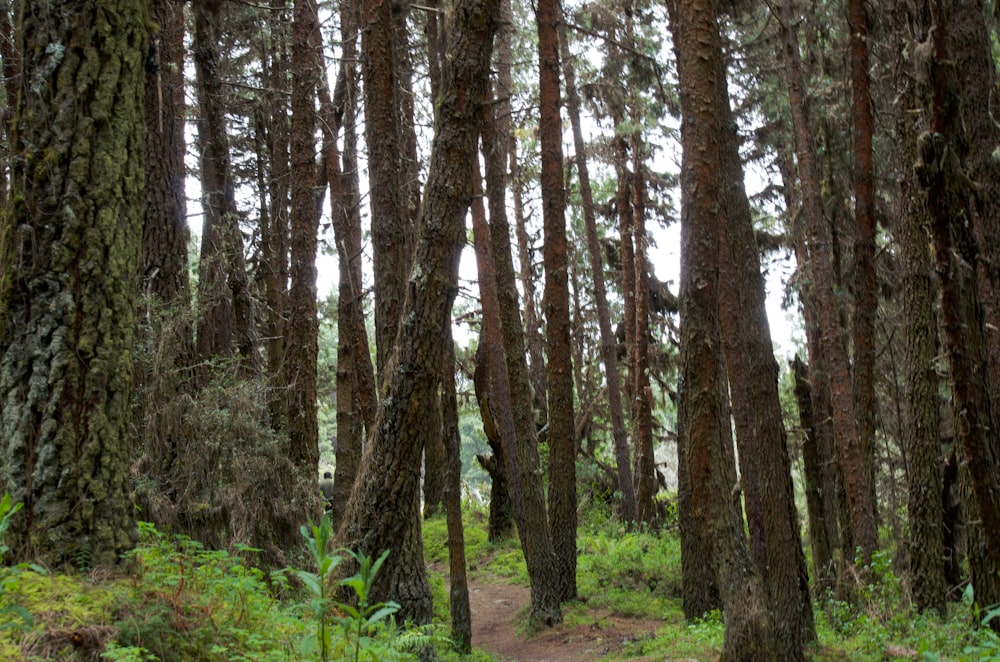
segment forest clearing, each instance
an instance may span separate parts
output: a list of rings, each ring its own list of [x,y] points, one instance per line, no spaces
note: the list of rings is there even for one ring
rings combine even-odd
[[[27,0],[0,3],[0,638],[4,657],[32,660],[709,660],[751,662],[857,659],[1000,660],[1000,158],[998,5],[992,0]]]

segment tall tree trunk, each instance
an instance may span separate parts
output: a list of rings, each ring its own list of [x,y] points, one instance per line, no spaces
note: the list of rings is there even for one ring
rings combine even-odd
[[[867,484],[873,509],[877,508],[875,484],[875,452],[876,408],[874,388],[875,348],[875,320],[877,311],[875,265],[876,236],[875,209],[875,177],[873,157],[873,115],[869,76],[868,13],[865,0],[848,0],[849,45],[851,72],[853,134],[854,212],[855,229],[854,262],[853,388],[857,429]]]
[[[633,136],[633,175],[631,183],[632,195],[635,290],[634,296],[635,314],[634,351],[630,356],[630,377],[632,381],[632,423],[633,437],[636,448],[636,486],[638,519],[651,526],[656,520],[655,498],[657,487],[652,424],[652,392],[649,379],[649,270],[646,257],[647,240],[645,226],[645,183],[643,160],[644,149],[641,132],[637,131]]]
[[[285,364],[290,459],[299,468],[301,477],[316,480],[319,456],[317,404],[318,319],[317,314],[316,259],[320,206],[325,187],[317,187],[316,143],[315,139],[317,86],[324,74],[322,46],[316,0],[296,0],[294,5],[292,43],[291,219],[289,312]]]
[[[341,5],[341,21],[343,62],[333,99],[329,99],[325,84],[320,85],[322,116],[324,162],[331,191],[332,220],[338,259],[338,282],[337,415],[337,436],[332,519],[339,525],[358,471],[366,430],[373,431],[376,403],[374,370],[371,362],[365,318],[362,285],[362,238],[357,157],[356,104],[358,87],[357,70],[354,61],[357,37],[356,22],[357,7],[349,1]],[[344,133],[342,158],[338,152],[336,136],[342,125]]]
[[[604,375],[608,388],[608,413],[611,419],[611,436],[614,442],[615,461],[618,466],[618,490],[621,494],[620,515],[623,520],[631,525],[637,518],[635,490],[632,484],[632,470],[628,444],[628,432],[625,428],[625,415],[622,409],[621,378],[618,373],[618,343],[611,325],[611,314],[608,308],[608,294],[604,279],[604,262],[602,258],[600,240],[597,235],[597,219],[594,210],[594,196],[590,186],[590,173],[587,167],[587,147],[583,140],[583,127],[580,121],[580,98],[576,91],[576,73],[570,60],[569,45],[566,35],[566,30],[563,26],[559,31],[559,40],[562,51],[563,75],[566,80],[566,107],[573,130],[573,144],[576,151],[576,167],[580,182],[580,197],[583,204],[583,219],[587,234],[587,250],[593,282],[594,303],[597,308],[597,321],[601,336],[601,359],[604,364]]]
[[[362,0],[361,64],[364,87],[365,132],[368,149],[375,297],[376,372],[379,385],[387,379],[384,370],[396,339],[411,261],[413,245],[412,225],[409,220],[401,173],[403,142],[399,112],[399,77],[395,61],[397,36],[393,22],[394,3],[390,0]]]
[[[767,618],[766,596],[747,551],[732,448],[720,332],[719,307],[719,224],[727,222],[718,202],[723,196],[721,177],[722,164],[718,138],[722,129],[718,107],[718,76],[721,54],[715,8],[713,0],[682,0],[669,6],[677,56],[683,118],[681,318],[681,383],[679,417],[684,437],[688,477],[702,542],[708,547],[708,558],[715,571],[726,617],[723,660],[760,660],[777,658]]]
[[[390,364],[384,372],[386,397],[380,403],[376,428],[363,456],[360,470],[337,539],[339,544],[372,556],[387,548],[391,552],[374,585],[371,600],[393,599],[401,604],[400,616],[425,624],[432,618],[431,594],[424,563],[419,512],[419,470],[421,454],[427,441],[427,430],[420,424],[440,383],[447,327],[451,322],[451,307],[458,288],[458,262],[465,239],[464,220],[472,193],[470,175],[476,154],[477,114],[485,98],[497,9],[496,0],[459,0],[452,16],[440,98],[440,119],[436,127],[422,217],[422,231],[415,258],[421,267],[410,277],[401,328]]]
[[[0,3],[0,62],[3,78],[5,117],[12,117],[17,101],[21,63],[20,54],[16,44],[13,25],[20,25],[20,17],[23,12],[23,3],[7,1]],[[0,133],[3,137],[3,143],[0,147],[0,183],[5,184],[0,187],[0,206],[6,206],[8,199],[8,185],[10,170],[10,126],[4,121],[0,127]]]
[[[927,224],[926,202],[915,180],[912,165],[916,160],[916,137],[910,127],[913,121],[911,109],[919,107],[918,92],[912,78],[912,68],[903,58],[904,48],[909,46],[914,12],[912,3],[900,2],[894,11],[894,45],[896,52],[896,77],[901,83],[896,102],[897,159],[899,171],[899,207],[895,233],[899,248],[904,340],[904,382],[905,386],[903,446],[907,461],[907,510],[909,526],[908,550],[911,594],[915,607],[920,611],[935,610],[942,616],[947,613],[944,538],[943,459],[941,448],[939,397],[940,380],[937,374],[938,324],[934,307],[936,293]]]
[[[849,364],[839,318],[834,288],[835,279],[831,253],[832,242],[823,215],[815,153],[808,121],[797,34],[791,0],[784,0],[780,8],[780,26],[784,48],[784,57],[802,196],[802,212],[806,219],[811,283],[813,290],[823,355],[828,373],[836,447],[845,480],[844,486],[849,506],[853,541],[861,549],[861,562],[865,564],[879,545],[874,506],[866,477],[853,400]]]
[[[200,113],[199,127],[204,215],[200,266],[199,299],[202,309],[197,332],[199,354],[204,361],[214,356],[230,356],[238,349],[242,369],[249,374],[259,373],[256,332],[235,197],[235,187],[232,176],[221,79],[218,70],[221,57],[219,50],[219,27],[222,21],[222,0],[207,0],[194,4],[195,24],[193,55],[196,72]]]
[[[14,116],[12,194],[0,225],[0,308],[4,312],[0,327],[0,436],[3,452],[3,490],[25,506],[10,524],[11,546],[16,558],[50,564],[113,565],[137,540],[129,483],[128,458],[137,272],[141,253],[144,128],[143,99],[146,83],[149,18],[145,3],[106,0],[66,4],[34,3],[24,15],[19,32],[19,49],[24,55],[19,102]]]
[[[263,100],[258,111],[258,133],[263,143],[258,165],[261,198],[267,198],[267,204],[262,203],[259,269],[266,308],[263,330],[265,334],[266,368],[270,386],[273,392],[269,408],[272,428],[280,431],[286,429],[286,404],[284,373],[286,320],[288,313],[289,248],[290,168],[290,134],[287,83],[289,76],[288,35],[290,23],[287,14],[287,0],[271,0],[272,11],[268,12],[270,40],[261,40],[261,48]]]
[[[806,564],[801,541],[785,431],[778,389],[778,374],[766,311],[766,295],[749,202],[746,194],[735,119],[731,111],[725,66],[720,58],[718,77],[718,111],[722,131],[718,137],[722,180],[731,183],[721,191],[725,223],[720,223],[719,250],[719,310],[740,466],[740,474],[751,544],[751,555],[767,593],[776,655],[783,660],[804,660],[804,644],[816,638]]]
[[[981,573],[973,563],[973,583],[979,604],[992,604],[1000,601],[1000,461],[995,436],[997,424],[992,407],[992,392],[976,269],[979,247],[973,229],[976,217],[974,185],[969,178],[963,162],[965,141],[961,112],[960,89],[956,72],[950,62],[948,39],[953,27],[948,14],[939,10],[932,12],[934,20],[932,75],[933,86],[929,131],[918,136],[916,174],[921,186],[926,190],[935,265],[941,289],[941,320],[950,369],[955,438],[962,448],[978,510],[978,518],[967,517],[970,539],[980,531],[984,544]]]
[[[560,9],[558,0],[540,0],[537,6],[536,19],[538,32],[540,113],[539,118],[539,136],[541,159],[541,188],[544,232],[543,255],[545,278],[543,297],[545,317],[548,393],[548,439],[550,451],[549,506],[549,523],[555,550],[563,600],[576,599],[576,482],[570,323],[565,211],[565,192],[563,186],[562,128],[559,74],[558,33]]]
[[[183,45],[184,28],[183,5],[173,0],[155,0],[150,7],[151,18],[161,27],[154,39],[154,68],[145,87],[145,185],[143,189],[143,247],[141,271],[143,293],[155,295],[161,302],[186,310],[190,307],[190,289],[188,269],[188,231],[186,211],[184,156],[185,152],[184,121],[185,109],[183,83],[184,56]]]
[[[505,150],[505,115],[501,104],[491,104],[481,109],[480,120],[490,217],[490,243],[496,282],[507,385],[513,410],[513,432],[500,430],[507,476],[511,489],[512,504],[531,585],[531,621],[550,625],[561,620],[560,601],[560,578],[545,508],[545,499],[525,353],[524,329],[521,324],[506,208],[504,165],[507,161]],[[510,36],[501,32],[499,39],[501,44]],[[501,21],[506,10],[501,0]],[[504,418],[498,413],[498,423]]]

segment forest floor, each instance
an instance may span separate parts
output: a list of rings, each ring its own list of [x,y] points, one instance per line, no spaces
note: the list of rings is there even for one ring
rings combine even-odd
[[[652,638],[664,624],[662,620],[627,618],[613,614],[605,609],[589,608],[585,602],[575,604],[566,612],[564,622],[532,633],[526,631],[526,617],[530,602],[530,589],[501,577],[470,573],[469,592],[472,623],[472,644],[503,662],[583,662],[602,659],[608,656],[619,657],[626,646],[639,640]],[[636,657],[631,659],[642,660],[654,658]]]

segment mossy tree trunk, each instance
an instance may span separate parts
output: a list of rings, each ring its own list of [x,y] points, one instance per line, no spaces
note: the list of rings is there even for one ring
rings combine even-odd
[[[131,394],[137,273],[142,233],[143,135],[148,29],[146,4],[130,0],[106,0],[101,2],[27,3],[19,35],[23,64],[19,101],[13,121],[12,199],[5,209],[0,237],[3,265],[0,340],[0,438],[3,444],[3,487],[26,506],[13,524],[14,547],[20,558],[34,557],[48,563],[111,564],[136,541],[133,507],[128,491],[127,438]]]

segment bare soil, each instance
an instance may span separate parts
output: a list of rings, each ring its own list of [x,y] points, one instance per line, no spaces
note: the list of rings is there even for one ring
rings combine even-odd
[[[599,609],[587,609],[584,617],[573,618],[576,625],[559,624],[530,635],[519,631],[526,619],[526,611],[531,600],[528,587],[475,577],[470,574],[469,587],[473,634],[472,644],[506,662],[583,662],[601,659],[610,654],[620,655],[625,645],[640,639],[652,637],[663,621],[624,618]]]

